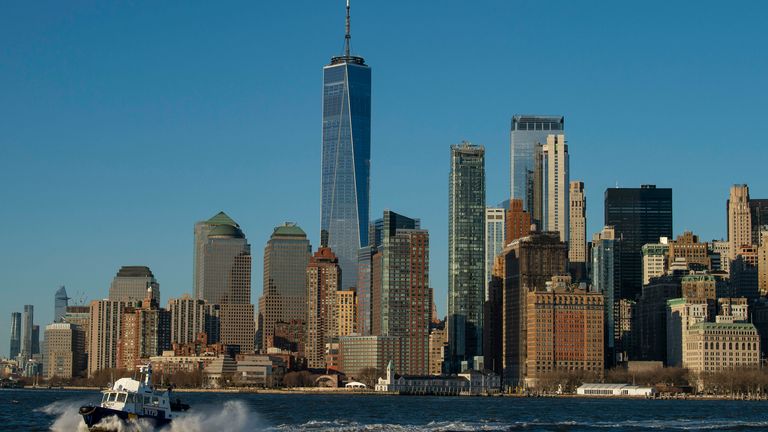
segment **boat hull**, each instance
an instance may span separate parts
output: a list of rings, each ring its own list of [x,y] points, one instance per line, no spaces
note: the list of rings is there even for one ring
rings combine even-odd
[[[112,417],[116,417],[123,422],[134,422],[140,420],[144,420],[148,421],[155,427],[162,427],[170,423],[171,419],[163,417],[141,415],[113,409],[97,406],[84,406],[80,408],[79,412],[90,431],[102,431],[113,430],[108,428],[98,426],[103,420]],[[160,412],[161,415],[165,413]]]

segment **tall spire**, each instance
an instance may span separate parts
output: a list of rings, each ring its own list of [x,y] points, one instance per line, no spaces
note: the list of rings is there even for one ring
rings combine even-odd
[[[345,48],[345,57],[350,57],[350,42],[351,38],[350,31],[350,0],[346,0],[346,17]]]

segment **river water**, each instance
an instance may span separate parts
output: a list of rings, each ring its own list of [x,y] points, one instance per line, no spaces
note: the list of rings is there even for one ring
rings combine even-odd
[[[768,402],[697,400],[645,400],[568,398],[440,397],[356,395],[191,393],[178,395],[193,406],[189,413],[162,432],[327,431],[442,431],[603,431],[610,430],[633,431],[768,431]],[[100,399],[98,391],[0,390],[0,431],[86,431],[77,412],[78,407],[89,402],[95,403]],[[150,428],[140,426],[122,429],[127,432],[150,432]]]

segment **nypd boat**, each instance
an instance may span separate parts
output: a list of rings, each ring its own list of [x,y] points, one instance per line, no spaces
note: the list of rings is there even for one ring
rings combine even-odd
[[[152,384],[152,372],[151,365],[138,366],[139,380],[131,378],[122,378],[117,380],[110,389],[102,391],[103,396],[100,405],[88,405],[80,407],[79,412],[90,431],[101,431],[120,430],[119,425],[115,426],[116,422],[111,421],[110,417],[116,417],[119,422],[135,422],[140,420],[149,423],[158,428],[167,425],[182,412],[189,409],[189,405],[181,403],[179,399],[171,401],[171,389],[160,391],[154,388]]]

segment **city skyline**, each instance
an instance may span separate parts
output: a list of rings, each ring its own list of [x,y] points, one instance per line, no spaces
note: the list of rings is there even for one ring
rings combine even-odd
[[[341,50],[343,19],[341,1],[337,7],[309,4],[298,14],[286,5],[273,5],[272,16],[292,12],[291,30],[319,16],[312,38],[289,36],[267,48],[228,10],[212,15],[236,22],[218,42],[237,36],[237,46],[263,49],[261,57],[285,59],[294,71],[267,72],[257,60],[242,60],[229,48],[217,55],[200,37],[187,45],[178,39],[193,33],[184,23],[165,30],[159,23],[177,10],[160,6],[156,19],[141,16],[141,7],[100,6],[93,13],[64,4],[49,8],[34,26],[32,10],[11,10],[0,21],[15,36],[0,42],[9,53],[0,69],[0,88],[8,97],[0,139],[2,179],[15,187],[2,189],[4,238],[17,247],[2,247],[0,286],[14,295],[0,310],[0,325],[9,329],[11,313],[33,303],[41,328],[53,320],[52,295],[62,283],[88,300],[105,299],[115,270],[125,265],[148,265],[163,284],[163,300],[194,292],[190,273],[192,226],[199,218],[223,210],[239,221],[253,245],[264,245],[274,226],[291,219],[306,229],[311,244],[320,244],[317,177],[319,161],[318,67]],[[451,3],[436,11],[424,5],[413,6],[413,17],[401,17],[398,10],[355,4],[356,46],[377,67],[372,125],[372,215],[387,207],[420,217],[430,230],[430,276],[441,317],[445,315],[447,294],[447,155],[450,144],[466,139],[486,147],[487,205],[509,199],[509,121],[513,114],[556,113],[567,116],[572,178],[583,179],[589,200],[587,238],[602,228],[602,194],[608,186],[635,187],[649,183],[674,189],[675,236],[688,228],[705,240],[727,237],[723,207],[732,183],[747,183],[754,198],[768,197],[768,185],[759,177],[758,158],[739,158],[728,151],[737,141],[746,153],[759,155],[760,110],[755,100],[764,100],[766,61],[747,54],[765,38],[754,26],[726,23],[714,44],[706,30],[662,28],[656,39],[643,40],[644,33],[628,36],[636,23],[621,31],[618,24],[606,24],[603,31],[592,29],[568,44],[579,55],[578,43],[596,43],[599,54],[585,59],[558,52],[574,64],[554,89],[546,90],[548,59],[526,47],[523,52],[535,60],[520,67],[520,59],[488,58],[498,70],[485,80],[509,87],[497,96],[498,88],[461,84],[466,65],[439,74],[419,72],[417,66],[453,64],[451,50],[428,50],[430,45],[447,37],[453,50],[467,55],[475,49],[508,50],[514,40],[541,40],[554,46],[574,27],[568,13],[587,19],[590,7],[563,6],[546,17],[567,25],[549,37],[514,17],[510,31],[502,27],[503,17],[516,16],[514,8],[496,4],[498,18],[487,9],[468,11]],[[372,16],[398,17],[404,27],[414,27],[433,13],[455,19],[465,13],[488,33],[462,40],[441,23],[431,24],[431,34],[398,36]],[[222,66],[203,66],[162,92],[158,85],[171,83],[196,55],[209,60],[223,58]],[[705,118],[716,113],[722,125],[737,120],[759,126],[746,132],[711,128]],[[130,43],[117,36],[133,19],[148,24],[145,34]],[[655,52],[655,44],[666,35],[687,50],[676,57]],[[715,85],[727,59],[742,83],[730,83],[727,92]],[[673,4],[671,17],[688,11],[710,25],[722,24],[709,9],[689,10]],[[679,175],[679,168],[709,167],[707,178],[695,182]],[[261,294],[261,270],[254,265],[251,303]],[[121,55],[94,63],[110,43],[117,44]],[[587,73],[604,66],[616,76],[598,76],[598,86]],[[276,105],[277,95],[269,93],[261,80],[284,92],[285,103]],[[34,234],[14,228],[22,217],[37,227]],[[53,39],[21,38],[49,24],[45,33]],[[542,81],[528,90],[514,87],[514,79],[530,81]],[[41,72],[49,63],[64,74],[54,77]],[[634,52],[632,56],[611,50],[623,42]],[[188,54],[157,57],[170,46]],[[642,60],[652,60],[642,75],[632,69]],[[134,45],[158,36],[158,48]],[[284,55],[297,50],[311,54],[299,60]],[[192,7],[185,13],[200,21],[203,11]],[[601,128],[601,124],[622,122],[621,131]],[[671,117],[696,130],[664,124]],[[535,18],[544,19],[531,5],[520,6]],[[595,40],[612,32],[618,32],[618,41]],[[647,97],[639,97],[658,81],[661,88]],[[639,11],[638,23],[651,20],[650,12]],[[586,103],[583,93],[605,88]],[[605,13],[621,16],[622,8],[612,5]],[[712,53],[724,56],[722,63],[709,64]],[[84,39],[105,32],[107,42]],[[653,96],[676,101],[661,107]],[[669,17],[654,17],[656,24],[668,24]],[[266,20],[263,31],[268,35],[275,27]],[[617,148],[624,159],[605,156]],[[484,98],[489,98],[482,111],[474,108]],[[715,165],[734,166],[739,160],[740,172]],[[253,262],[261,263],[261,251],[254,251]],[[64,54],[43,48],[49,42]],[[449,96],[440,96],[447,86],[455,91]],[[743,44],[734,52],[731,37]],[[279,150],[263,149],[275,141]],[[71,33],[77,24],[84,35]],[[118,24],[113,31],[100,25]],[[408,152],[395,151],[399,142]],[[693,58],[701,68],[685,63]]]

